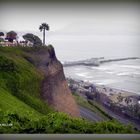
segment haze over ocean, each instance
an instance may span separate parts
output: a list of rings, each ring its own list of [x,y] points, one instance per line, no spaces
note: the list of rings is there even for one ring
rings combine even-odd
[[[64,67],[65,76],[78,79],[91,82],[96,84],[108,86],[133,92],[140,94],[140,60],[124,60],[126,61],[113,62],[102,64],[98,67],[94,66],[80,66]],[[114,36],[114,40],[98,42],[82,42],[68,42],[65,44],[60,42],[55,44],[55,48],[57,56],[62,62],[69,61],[82,60],[86,59],[103,57],[109,59],[119,58],[136,57],[140,57],[139,49],[139,45],[135,44],[136,43],[133,44],[130,40],[126,42],[122,39],[121,41],[118,41],[118,37],[115,42],[115,38]]]

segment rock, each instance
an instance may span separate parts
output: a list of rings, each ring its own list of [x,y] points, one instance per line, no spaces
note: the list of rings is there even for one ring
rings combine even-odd
[[[48,50],[50,51],[42,52],[42,53],[40,52],[38,57],[42,58],[40,62],[37,66],[38,66],[39,70],[43,71],[44,75],[45,78],[43,79],[41,87],[41,98],[47,102],[49,106],[53,108],[57,111],[66,113],[74,117],[80,117],[80,115],[79,110],[75,101],[70,91],[66,80],[64,75],[63,68],[62,64],[56,58],[54,49],[52,47]],[[45,64],[47,63],[48,65]]]

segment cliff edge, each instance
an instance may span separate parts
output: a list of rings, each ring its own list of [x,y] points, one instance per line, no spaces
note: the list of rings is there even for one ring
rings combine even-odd
[[[39,70],[43,72],[44,76],[43,76],[44,78],[41,85],[41,98],[48,103],[49,106],[53,108],[57,111],[66,113],[70,115],[71,116],[76,117],[80,116],[80,114],[76,103],[70,91],[68,86],[64,75],[63,68],[62,64],[57,60],[54,49],[51,45],[49,47],[48,45],[48,50],[46,51],[43,49],[40,50],[35,53],[36,57],[39,57],[37,58],[41,60],[34,64],[37,66]]]

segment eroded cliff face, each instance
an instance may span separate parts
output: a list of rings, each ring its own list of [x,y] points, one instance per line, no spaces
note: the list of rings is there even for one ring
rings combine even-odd
[[[37,65],[40,70],[43,71],[44,75],[44,78],[41,85],[41,98],[47,102],[49,106],[50,106],[56,110],[57,111],[66,113],[74,117],[79,117],[80,115],[77,105],[69,89],[64,75],[63,68],[62,64],[57,60],[53,47],[50,47],[52,48],[47,51],[38,52],[38,57],[40,57],[40,61]]]

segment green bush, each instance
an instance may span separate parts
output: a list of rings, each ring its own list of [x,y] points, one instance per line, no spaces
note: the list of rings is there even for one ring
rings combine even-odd
[[[15,96],[19,99],[39,112],[45,114],[49,113],[51,110],[45,102],[40,99],[40,86],[42,78],[42,76],[33,65],[33,64],[28,61],[23,57],[23,53],[27,54],[19,48],[12,48],[14,49],[14,53],[13,50],[10,48],[0,48],[0,69],[0,88],[2,88],[9,92],[10,93]]]
[[[11,72],[12,72],[16,70],[16,66],[12,60],[5,58],[7,57],[1,56],[0,57],[0,71]]]
[[[121,134],[128,133],[134,133],[131,126],[130,125],[126,126],[124,126],[117,122],[113,120],[111,121],[102,122],[94,123],[88,122],[84,120],[77,118],[72,118],[63,113],[57,113],[59,112],[51,113],[47,114],[49,115],[34,117],[32,113],[28,112],[24,115],[21,116],[21,115],[15,112],[16,113],[6,113],[0,112],[1,113],[0,122],[4,123],[2,124],[7,124],[7,126],[0,126],[0,133],[56,133],[62,133],[60,134],[67,133],[74,133],[85,134],[95,133],[102,134],[106,133],[110,134],[121,133]],[[12,124],[12,126],[10,125],[8,124]]]

